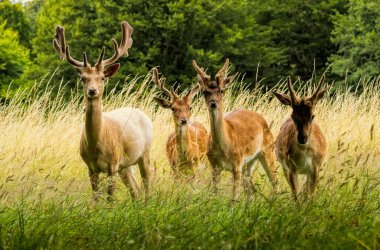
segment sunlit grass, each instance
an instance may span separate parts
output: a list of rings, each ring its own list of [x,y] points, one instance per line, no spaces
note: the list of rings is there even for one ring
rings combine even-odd
[[[81,88],[74,90],[68,100],[63,97],[64,83],[53,101],[51,87],[39,91],[19,92],[8,105],[0,106],[0,212],[0,248],[55,248],[87,248],[91,249],[104,248],[183,248],[198,249],[221,248],[226,249],[243,247],[252,248],[280,248],[284,249],[305,248],[342,248],[354,248],[377,249],[380,245],[380,81],[366,81],[363,93],[342,89],[322,100],[316,108],[316,118],[328,140],[328,153],[321,172],[321,178],[315,198],[298,207],[292,199],[289,188],[280,170],[281,193],[273,196],[268,179],[260,168],[255,174],[256,192],[252,197],[242,196],[234,206],[230,202],[231,182],[229,173],[224,173],[220,194],[213,194],[209,189],[210,177],[209,166],[202,171],[202,180],[192,185],[180,185],[172,181],[169,164],[165,156],[165,145],[167,137],[173,129],[171,112],[157,107],[151,98],[156,94],[149,76],[130,79],[120,91],[110,90],[103,103],[105,111],[127,106],[140,108],[152,118],[154,126],[154,138],[152,154],[152,162],[155,169],[155,177],[152,197],[148,200],[142,199],[132,202],[128,192],[120,180],[117,184],[116,199],[113,203],[102,202],[95,204],[91,201],[91,190],[86,167],[79,155],[79,139],[84,120],[84,105]],[[290,112],[289,108],[281,105],[269,92],[264,95],[260,89],[249,91],[237,87],[242,83],[234,83],[238,94],[234,97],[229,91],[225,97],[225,109],[246,108],[262,113],[276,136],[283,121]],[[193,107],[193,119],[202,122],[208,127],[208,118],[203,99],[197,97]],[[53,78],[44,80],[52,84],[57,84]]]

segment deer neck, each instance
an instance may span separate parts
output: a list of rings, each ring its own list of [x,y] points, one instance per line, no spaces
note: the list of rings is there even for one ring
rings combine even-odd
[[[91,147],[95,148],[100,138],[102,126],[102,102],[101,98],[97,98],[95,99],[87,99],[86,111],[85,122],[85,129],[86,137],[90,147]]]
[[[188,149],[190,141],[190,137],[189,133],[188,124],[184,125],[181,126],[177,125],[176,124],[175,130],[176,134],[177,150],[180,156],[180,158],[184,158],[185,154],[186,156],[186,151],[188,151]]]
[[[220,149],[226,148],[227,142],[227,135],[226,126],[224,118],[223,110],[222,106],[217,109],[209,109],[210,127],[211,125],[210,132],[211,130],[212,144],[213,148],[222,148]]]

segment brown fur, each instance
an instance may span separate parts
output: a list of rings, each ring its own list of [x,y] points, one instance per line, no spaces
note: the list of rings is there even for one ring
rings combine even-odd
[[[168,96],[170,100],[161,99],[156,97],[155,100],[161,107],[169,109],[171,108],[175,127],[175,131],[169,136],[166,147],[168,159],[175,174],[175,180],[179,176],[186,176],[190,175],[192,180],[196,173],[196,169],[200,161],[206,153],[207,145],[207,131],[201,123],[190,121],[192,100],[193,94],[200,88],[197,86],[193,87],[187,94],[182,97],[175,93],[174,90],[170,91],[165,88],[164,83],[164,79],[158,80],[158,71],[155,67],[153,70],[153,82],[159,87],[162,92]]]
[[[259,159],[274,187],[277,191],[278,185],[273,148],[273,136],[264,118],[259,114],[252,111],[241,109],[235,110],[224,115],[223,112],[223,92],[233,80],[236,75],[225,77],[225,72],[228,67],[228,59],[224,66],[216,75],[216,81],[211,81],[209,76],[193,62],[195,68],[198,73],[198,81],[202,88],[209,111],[211,130],[207,154],[208,158],[213,169],[213,180],[215,185],[219,182],[221,170],[227,170],[232,172],[234,181],[233,192],[233,200],[237,199],[241,188],[243,173],[245,174],[244,184],[250,188],[254,187],[251,178],[253,170],[253,164],[256,159]]]
[[[167,152],[167,156],[169,160],[171,166],[176,174],[176,176],[181,175],[185,175],[189,174],[192,175],[196,174],[197,169],[196,168],[199,164],[201,160],[205,157],[207,148],[207,140],[208,136],[207,131],[201,123],[197,122],[190,122],[184,130],[185,134],[181,135],[179,131],[173,132],[169,137],[166,146]],[[181,144],[182,142],[184,146],[182,149]]]
[[[293,110],[291,118],[288,118],[281,127],[275,143],[275,149],[277,157],[283,167],[284,173],[293,193],[295,200],[298,200],[300,191],[297,174],[307,174],[306,186],[308,194],[312,194],[315,190],[318,180],[319,171],[326,153],[326,140],[318,125],[314,120],[314,107],[317,101],[322,97],[326,90],[318,91],[323,82],[322,78],[316,91],[311,97],[303,98],[297,96],[292,88],[289,77],[288,85],[291,95],[274,93],[277,98],[285,105],[290,105]]]

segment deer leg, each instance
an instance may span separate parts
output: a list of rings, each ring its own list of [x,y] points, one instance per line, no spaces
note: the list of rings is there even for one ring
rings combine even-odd
[[[277,167],[276,167],[274,154],[270,149],[266,149],[268,150],[261,152],[261,153],[258,158],[264,169],[276,193],[280,192],[279,191],[278,179],[277,174]]]
[[[243,185],[247,192],[250,193],[253,191],[254,191],[254,183],[252,177],[252,176],[254,169],[254,161],[250,161],[246,163],[243,168],[244,173],[243,180]]]
[[[298,201],[299,191],[299,186],[298,177],[296,173],[291,170],[288,170],[286,174],[287,179],[290,186],[295,200]]]
[[[146,151],[140,159],[139,158],[138,164],[142,178],[143,184],[145,191],[146,195],[148,196],[150,195],[150,191],[151,177],[152,179],[151,173],[150,156],[150,152],[148,151]]]
[[[99,173],[97,173],[89,168],[89,176],[93,193],[93,198],[96,202],[98,200],[99,182]]]
[[[129,167],[122,168],[119,170],[119,174],[123,182],[129,190],[131,195],[132,199],[135,199],[138,195],[139,188],[135,179],[134,178],[132,171],[132,169],[129,165]]]
[[[217,186],[220,181],[221,177],[221,172],[220,168],[216,165],[212,165],[212,176],[213,186],[214,192],[217,192],[218,191]]]
[[[233,172],[232,171],[233,177],[233,191],[232,202],[234,202],[238,199],[241,192],[242,183],[242,179],[243,161],[239,162],[238,162],[232,166]]]
[[[107,200],[110,201],[112,200],[112,196],[114,192],[115,188],[115,184],[116,184],[114,177],[117,171],[117,166],[116,164],[109,166],[108,177],[108,178],[107,194],[108,194]]]
[[[192,177],[193,181],[197,181],[200,180],[199,166],[200,162],[198,161],[193,161],[195,162],[191,162]]]
[[[316,168],[311,174],[307,176],[307,188],[308,194],[312,195],[315,191],[317,185],[319,174],[318,168]]]
[[[237,166],[235,166],[235,168],[233,172],[233,182],[234,180],[233,187],[233,193],[232,202],[237,201],[238,198],[241,192],[242,180],[242,167],[240,164]]]

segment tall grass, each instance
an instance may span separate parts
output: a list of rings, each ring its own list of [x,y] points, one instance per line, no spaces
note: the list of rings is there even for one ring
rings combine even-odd
[[[261,168],[255,173],[256,191],[252,197],[242,196],[236,204],[230,204],[231,182],[229,173],[224,173],[219,195],[210,192],[210,170],[206,163],[202,169],[202,179],[191,185],[174,183],[171,177],[169,164],[165,156],[165,145],[168,135],[173,129],[171,112],[158,108],[152,100],[155,95],[149,75],[144,78],[133,78],[119,91],[111,90],[104,100],[104,111],[119,107],[130,106],[140,108],[152,118],[154,126],[154,137],[152,159],[155,170],[153,193],[151,198],[132,201],[122,182],[118,182],[114,202],[92,203],[91,190],[86,167],[79,155],[79,139],[84,119],[84,105],[80,88],[73,92],[69,101],[63,98],[64,84],[60,84],[54,100],[51,86],[38,92],[38,86],[27,93],[18,92],[8,104],[0,107],[0,249],[70,249],[74,248],[97,249],[139,249],[143,248],[166,249],[195,249],[270,248],[290,249],[299,248],[347,249],[351,248],[380,249],[380,85],[378,80],[367,81],[361,94],[343,89],[322,100],[316,108],[316,118],[326,136],[328,143],[328,153],[321,172],[321,178],[315,197],[301,205],[296,205],[291,197],[290,190],[280,170],[281,193],[274,195],[268,180]],[[225,97],[225,109],[246,108],[262,113],[276,136],[283,121],[290,114],[290,109],[282,105],[268,93],[263,94],[259,88],[249,92],[243,88],[237,88],[238,96],[233,96],[229,91]],[[192,118],[208,126],[207,112],[202,98],[196,98]]]

